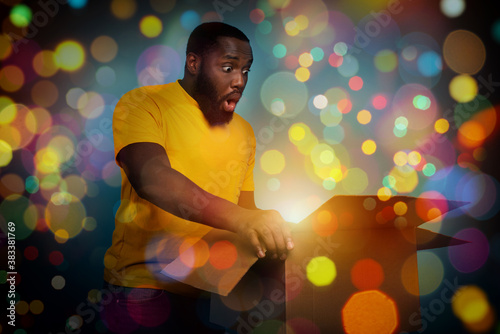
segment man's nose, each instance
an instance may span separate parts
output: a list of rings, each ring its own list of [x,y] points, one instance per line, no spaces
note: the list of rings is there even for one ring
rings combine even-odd
[[[232,88],[236,88],[242,91],[244,88],[246,84],[246,81],[243,73],[235,71],[234,77],[232,79],[231,86]]]

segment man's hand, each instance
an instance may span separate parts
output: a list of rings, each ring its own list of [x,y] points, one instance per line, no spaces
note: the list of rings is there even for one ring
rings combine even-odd
[[[275,259],[279,257],[282,261],[286,259],[288,251],[293,249],[294,246],[288,224],[276,210],[252,210],[244,209],[244,212],[236,222],[235,231],[246,240],[254,247],[259,258],[265,257],[266,250],[269,256]]]

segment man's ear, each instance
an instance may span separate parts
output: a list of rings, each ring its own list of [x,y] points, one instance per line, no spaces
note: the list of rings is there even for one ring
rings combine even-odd
[[[196,76],[199,72],[201,63],[201,57],[192,52],[189,52],[186,57],[186,67],[189,73]]]

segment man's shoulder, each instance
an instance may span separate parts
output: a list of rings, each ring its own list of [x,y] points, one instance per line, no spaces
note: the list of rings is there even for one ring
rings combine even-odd
[[[236,113],[235,113],[232,121],[237,127],[241,128],[248,134],[253,136],[254,132],[253,133],[253,129],[250,123],[240,115]]]
[[[161,96],[164,96],[170,92],[176,90],[175,84],[177,83],[173,82],[171,83],[156,85],[151,85],[138,87],[131,90],[126,93],[122,96],[120,100],[130,102],[139,100],[143,100],[149,98],[154,100]]]

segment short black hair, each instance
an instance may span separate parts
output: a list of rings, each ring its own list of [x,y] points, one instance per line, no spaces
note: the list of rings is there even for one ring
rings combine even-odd
[[[186,51],[186,55],[192,52],[198,55],[202,55],[208,51],[218,43],[217,39],[220,37],[233,37],[246,42],[250,41],[242,31],[235,27],[221,22],[208,22],[206,23],[202,23],[193,30],[188,40]]]

